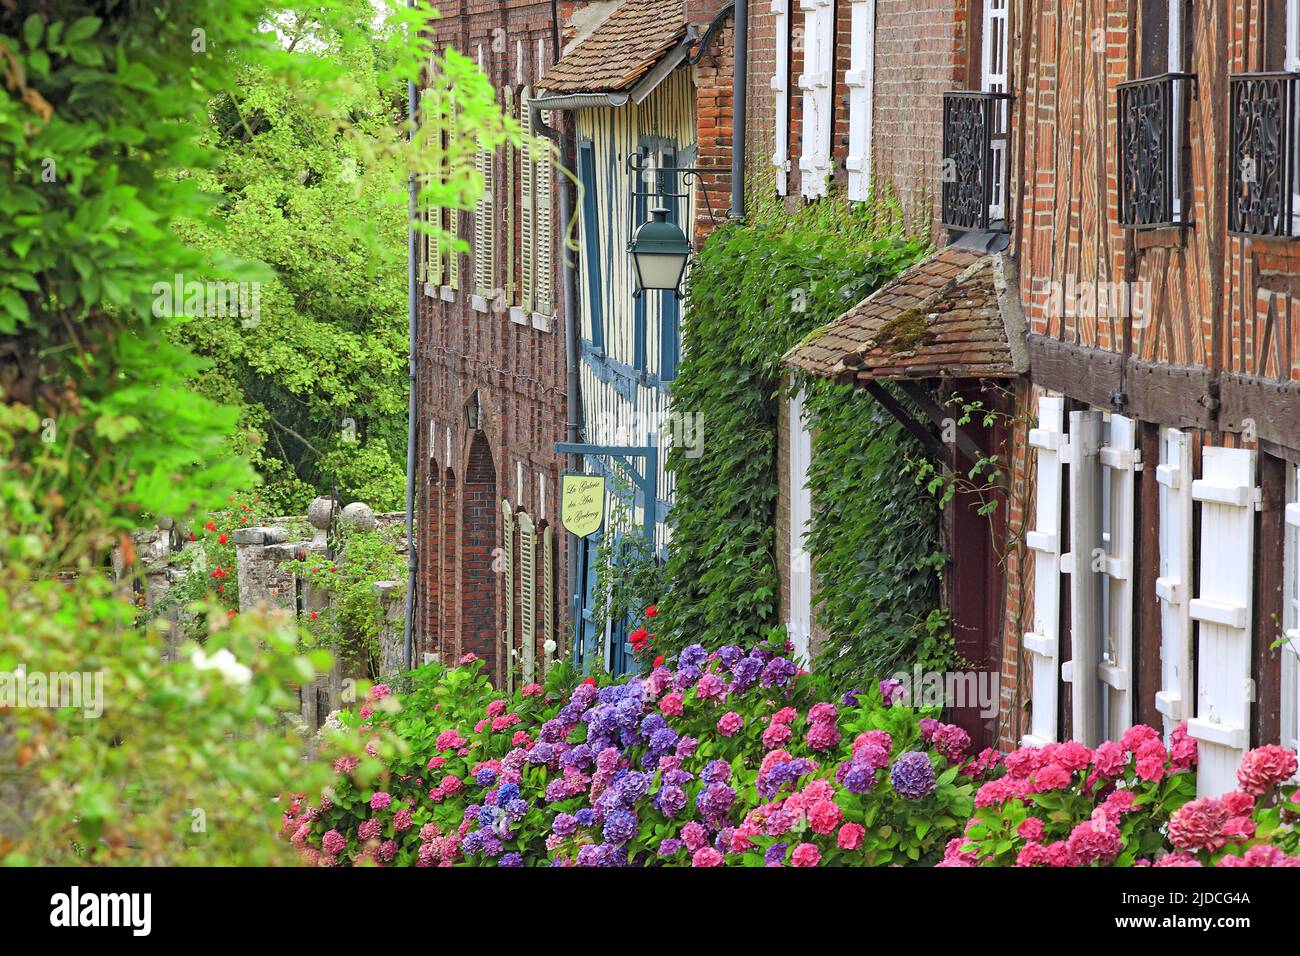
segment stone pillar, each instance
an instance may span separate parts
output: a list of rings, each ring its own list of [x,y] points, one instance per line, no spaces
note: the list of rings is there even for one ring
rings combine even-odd
[[[288,534],[285,528],[269,526],[236,529],[235,534],[240,611],[247,611],[259,606],[295,610],[296,599],[294,577],[291,571],[280,566],[286,556],[291,556],[292,551],[276,547],[287,542]]]
[[[375,581],[373,588],[378,596],[384,615],[384,621],[378,637],[380,673],[381,678],[389,679],[398,675],[405,667],[405,602],[403,598],[405,590],[405,581]]]

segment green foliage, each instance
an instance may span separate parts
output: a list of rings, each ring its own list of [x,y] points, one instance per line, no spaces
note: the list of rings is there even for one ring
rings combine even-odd
[[[389,68],[381,34],[368,45],[348,45],[351,25],[313,14],[285,19],[285,42],[304,60],[324,59],[346,70],[345,80],[330,74],[309,77],[305,89],[288,88],[257,59],[239,64],[237,87],[213,99],[201,144],[220,158],[218,166],[195,177],[201,187],[222,197],[211,220],[184,224],[182,235],[217,260],[237,255],[257,258],[271,266],[275,274],[260,287],[258,317],[247,323],[232,318],[192,320],[180,334],[213,363],[199,383],[204,392],[241,405],[241,422],[231,438],[233,448],[251,454],[279,513],[300,513],[312,497],[338,487],[343,495],[368,501],[378,510],[396,510],[404,499],[407,383],[406,206],[390,197],[404,180],[399,146],[406,88]],[[321,111],[316,98],[328,89],[333,99],[331,110]],[[371,9],[368,0],[350,4],[356,13]]]
[[[903,236],[884,199],[864,206],[834,200],[812,205],[793,217],[761,207],[753,224],[725,226],[708,240],[691,270],[683,365],[673,390],[673,411],[697,415],[703,419],[703,455],[688,459],[680,448],[669,452],[668,467],[676,473],[675,529],[666,572],[669,588],[661,604],[664,616],[660,631],[664,653],[696,641],[712,648],[729,641],[753,646],[766,638],[777,621],[778,593],[774,530],[777,494],[776,439],[784,354],[806,334],[839,316],[923,252],[923,242]],[[864,541],[864,562],[875,559]]]
[[[102,715],[82,707],[18,707],[5,710],[0,721],[0,865],[271,865],[294,861],[275,842],[276,809],[271,797],[291,778],[325,781],[328,766],[302,760],[303,743],[282,715],[298,709],[291,685],[309,681],[329,664],[328,654],[300,654],[291,619],[227,615],[220,606],[208,606],[204,645],[183,644],[176,664],[162,659],[163,621],[145,630],[132,630],[133,609],[98,576],[86,576],[71,586],[56,580],[29,581],[30,566],[16,565],[0,570],[0,682],[24,665],[26,675],[65,674],[100,682]],[[340,739],[339,748],[353,751],[360,745]],[[213,659],[228,665],[228,673],[208,665]]]
[[[839,686],[863,684],[919,662],[927,670],[946,670],[951,661],[951,647],[938,610],[938,572],[944,557],[937,547],[939,510],[900,463],[906,456],[923,457],[915,439],[862,389],[820,381],[807,383],[806,407],[813,432],[813,455],[808,478],[815,510],[805,545],[813,557],[818,621],[827,634],[816,663],[817,670],[831,675]]]
[[[395,100],[355,118],[352,70],[368,56],[383,64],[374,88],[393,91],[417,77],[432,55],[427,4],[378,8],[341,0],[310,5],[311,17],[326,19],[338,42],[321,55],[299,56],[272,28],[299,22],[307,9],[263,0],[160,0],[147,4],[56,1],[0,4],[0,502],[0,674],[23,666],[27,674],[94,671],[104,676],[104,714],[30,706],[0,710],[0,862],[268,863],[282,855],[268,838],[271,799],[291,773],[312,779],[316,766],[300,763],[301,747],[277,720],[297,705],[288,687],[311,679],[330,663],[328,653],[299,654],[297,633],[285,621],[207,610],[202,658],[185,646],[178,664],[164,661],[162,622],[137,628],[128,586],[115,590],[102,575],[107,550],[152,513],[187,521],[216,509],[257,478],[246,457],[256,442],[227,440],[240,426],[240,389],[192,349],[212,322],[186,307],[161,308],[154,288],[178,275],[217,282],[268,281],[268,265],[226,255],[187,239],[216,232],[223,197],[204,194],[204,187],[237,182],[210,140],[211,106],[238,99],[232,92],[250,76],[301,101],[266,100],[293,124],[307,104],[360,149],[359,172],[393,170],[367,153],[381,119],[400,124]],[[430,100],[435,106],[457,96],[458,124],[436,169],[427,143],[444,133],[447,111],[435,109],[410,143],[396,135],[383,147],[401,160],[386,193],[364,177],[366,202],[343,204],[331,228],[351,237],[362,233],[351,220],[390,222],[385,201],[404,208],[406,175],[428,176],[427,201],[467,208],[483,187],[468,161],[477,139],[496,144],[509,134],[490,85],[467,58],[446,54]],[[387,408],[383,387],[348,400]],[[383,480],[389,470],[370,463],[363,481]],[[278,175],[264,187],[288,199]],[[240,202],[263,198],[250,182]],[[293,232],[286,228],[275,236],[281,250]],[[245,156],[254,175],[260,157]]]
[[[305,625],[317,643],[332,650],[339,659],[347,663],[365,666],[373,677],[380,677],[378,637],[384,622],[384,611],[374,585],[382,581],[399,581],[404,592],[406,581],[406,560],[398,549],[398,542],[404,532],[400,525],[390,525],[369,531],[346,527],[341,528],[338,559],[330,562],[323,557],[288,563],[288,567],[329,596],[329,606],[316,617],[309,618]]]

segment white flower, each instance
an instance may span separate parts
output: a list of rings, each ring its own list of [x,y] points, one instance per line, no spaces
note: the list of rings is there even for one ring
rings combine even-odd
[[[550,655],[554,653],[557,647],[557,643],[554,639],[549,639],[544,642],[543,647],[546,654]]]
[[[210,657],[200,647],[195,649],[190,661],[197,670],[217,670],[229,683],[245,685],[251,682],[252,672],[250,668],[239,663],[229,649],[222,648]]]

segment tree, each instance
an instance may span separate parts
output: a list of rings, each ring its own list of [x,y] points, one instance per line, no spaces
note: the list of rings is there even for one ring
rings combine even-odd
[[[212,363],[195,353],[216,284],[272,280],[266,265],[217,254],[200,239],[217,233],[221,200],[203,193],[217,179],[222,157],[208,138],[212,103],[241,102],[237,85],[249,72],[289,92],[300,109],[331,117],[343,138],[366,143],[346,108],[354,57],[381,44],[379,89],[392,89],[417,76],[433,52],[421,31],[433,11],[393,5],[380,32],[351,3],[313,3],[338,40],[328,53],[306,59],[288,48],[274,26],[300,22],[296,7],[262,0],[155,0],[151,3],[5,0],[0,6],[0,480],[0,862],[270,862],[280,857],[271,798],[291,777],[310,787],[314,770],[299,763],[300,743],[277,717],[294,706],[290,683],[304,682],[328,663],[328,654],[302,650],[291,619],[209,612],[204,642],[184,646],[176,663],[161,662],[162,634],[137,624],[129,588],[109,581],[103,559],[116,541],[131,561],[129,531],[153,514],[185,519],[216,508],[256,479],[248,460],[229,447],[240,416],[213,381]],[[440,166],[432,169],[423,141],[436,127],[384,144],[404,173],[430,176],[429,201],[466,207],[482,187],[467,161],[478,138],[495,143],[508,134],[490,87],[464,57],[443,56],[431,104],[449,102],[454,87],[459,118]],[[102,709],[52,706],[25,693],[51,673],[102,679]],[[178,275],[183,278],[180,297],[159,292]],[[404,204],[401,179],[389,185],[393,203]]]

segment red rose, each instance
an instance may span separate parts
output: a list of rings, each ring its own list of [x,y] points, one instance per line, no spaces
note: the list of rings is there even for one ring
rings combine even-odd
[[[650,634],[643,628],[638,628],[630,634],[629,639],[631,643],[636,644],[644,642]]]
[[[215,523],[210,521],[205,524],[204,527],[206,530],[215,531],[217,530]]]
[[[312,612],[310,616],[311,619],[314,620],[318,618],[318,613],[316,612]]]
[[[655,658],[653,665],[654,667],[658,667],[663,665],[665,659],[662,654]]]
[[[653,618],[657,616],[657,605],[650,605],[645,612],[645,616],[648,618]]]
[[[224,532],[219,535],[218,542],[219,544],[223,544],[227,543],[228,537]]]
[[[594,678],[590,677],[586,677],[582,682],[583,684],[590,685],[594,686],[596,682]]]

